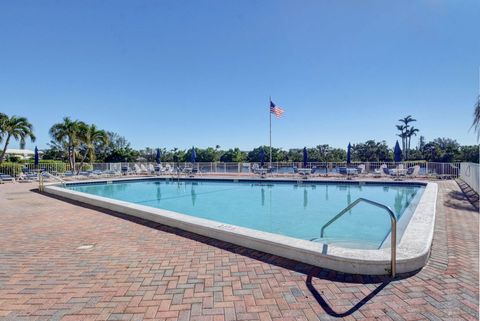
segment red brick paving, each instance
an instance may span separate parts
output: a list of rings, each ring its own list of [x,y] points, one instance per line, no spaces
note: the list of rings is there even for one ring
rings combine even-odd
[[[426,267],[416,274],[402,276],[390,283],[387,278],[350,275],[318,268],[141,220],[127,218],[121,215],[84,207],[29,191],[35,185],[25,184],[5,184],[0,186],[0,320],[206,320],[210,321],[243,320],[410,320],[478,320],[479,296],[479,217],[477,212],[464,198],[454,181],[439,182],[436,230],[431,259]],[[77,249],[83,245],[95,245],[89,249]]]

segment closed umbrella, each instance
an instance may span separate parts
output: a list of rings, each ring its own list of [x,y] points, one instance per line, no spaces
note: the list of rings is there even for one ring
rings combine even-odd
[[[306,148],[307,147],[304,147],[303,152],[303,167],[305,168],[307,167],[308,159],[308,152]]]
[[[39,164],[39,154],[37,146],[36,145],[34,152],[34,162],[35,168],[37,168]]]
[[[260,164],[262,168],[264,166],[265,158],[265,152],[263,146],[260,149]]]
[[[350,164],[351,162],[351,144],[349,143],[347,147],[347,164]]]
[[[196,159],[196,154],[195,149],[192,145],[191,156],[191,162],[194,163],[195,163]]]
[[[156,163],[159,164],[161,163],[161,152],[159,148],[157,148],[156,155]]]
[[[397,162],[401,162],[402,160],[402,151],[398,142],[398,140],[397,139],[394,149],[394,161]]]

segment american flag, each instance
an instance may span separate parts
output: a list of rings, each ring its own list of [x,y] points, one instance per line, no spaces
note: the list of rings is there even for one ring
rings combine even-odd
[[[270,100],[270,113],[272,113],[278,118],[282,117],[284,110],[281,108],[277,106]]]

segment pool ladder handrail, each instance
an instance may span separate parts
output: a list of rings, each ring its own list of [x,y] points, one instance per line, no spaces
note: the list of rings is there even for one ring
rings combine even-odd
[[[360,203],[363,202],[367,203],[386,210],[390,217],[391,221],[391,276],[395,278],[396,272],[396,251],[397,243],[396,245],[397,223],[397,219],[394,213],[391,208],[383,204],[364,198],[359,198],[353,202],[340,212],[328,222],[322,226],[320,235],[322,239],[324,235],[324,230],[330,225],[342,216],[347,212]]]
[[[45,187],[44,180],[44,175],[45,175],[58,181],[62,184],[62,188],[66,186],[66,182],[64,180],[57,176],[53,175],[50,173],[46,171],[43,172],[40,172],[38,173],[39,177],[39,189],[40,191],[44,191],[44,185]]]

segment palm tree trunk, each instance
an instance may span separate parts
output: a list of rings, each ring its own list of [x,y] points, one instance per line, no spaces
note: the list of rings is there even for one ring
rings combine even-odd
[[[73,173],[74,172],[72,160],[72,149],[70,145],[68,147],[68,159],[70,167],[70,171]]]
[[[81,170],[81,169],[83,166],[85,159],[86,159],[88,150],[86,151],[85,152],[83,156],[79,167],[78,166],[77,175],[78,175]]]
[[[407,155],[406,160],[408,160],[409,156],[409,152],[411,144],[411,136],[408,136],[408,141],[407,146],[408,144],[407,149]]]
[[[75,166],[76,168],[75,164],[76,166],[75,159],[75,146],[72,146],[72,160],[73,168],[74,172],[76,169]]]
[[[6,152],[9,142],[9,141],[11,137],[11,135],[9,134],[6,139],[5,143],[4,148],[0,156],[0,163],[2,163],[4,159]]]

